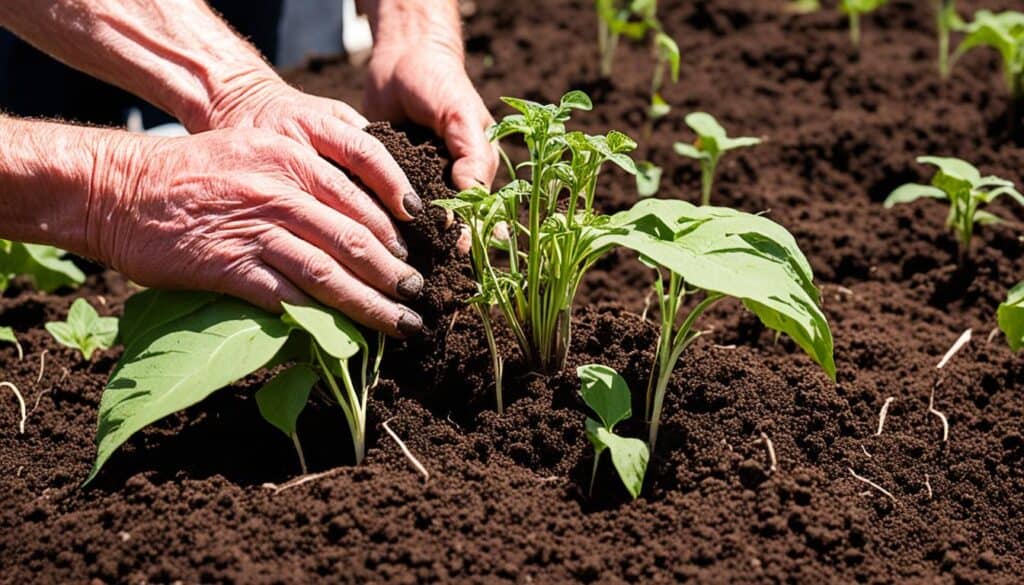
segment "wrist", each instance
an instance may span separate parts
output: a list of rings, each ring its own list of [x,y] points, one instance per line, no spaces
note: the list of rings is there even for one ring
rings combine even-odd
[[[450,54],[463,60],[463,44],[457,3],[451,0],[364,0],[364,9],[370,22],[374,40],[374,55],[383,54],[402,54],[409,50],[436,49]]]

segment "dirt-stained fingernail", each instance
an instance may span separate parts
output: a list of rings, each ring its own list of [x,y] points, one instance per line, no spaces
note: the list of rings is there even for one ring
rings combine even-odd
[[[421,199],[415,192],[409,192],[403,196],[403,206],[409,215],[416,217],[423,209],[423,204]]]
[[[397,292],[403,299],[408,300],[415,299],[422,290],[424,283],[423,277],[418,272],[414,272],[400,281],[397,287]]]
[[[401,317],[395,327],[403,337],[408,337],[417,334],[422,330],[423,326],[422,318],[416,313],[408,309],[404,309]]]
[[[400,240],[396,240],[387,245],[388,251],[392,253],[396,257],[402,260],[406,260],[409,254],[408,249],[404,242]]]

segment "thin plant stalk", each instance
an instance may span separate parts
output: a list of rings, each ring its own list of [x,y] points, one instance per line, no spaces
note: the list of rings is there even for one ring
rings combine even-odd
[[[710,293],[690,311],[678,329],[674,327],[675,321],[687,293],[682,279],[674,273],[670,274],[667,290],[659,270],[656,280],[655,287],[659,297],[659,304],[661,311],[661,327],[656,358],[648,388],[645,406],[645,414],[649,424],[649,433],[648,446],[651,453],[655,450],[664,398],[672,373],[682,354],[702,333],[693,330],[697,319],[709,308],[722,298],[720,294]]]
[[[302,447],[298,437],[297,433],[292,433],[291,438],[297,454],[300,464],[302,475],[308,475],[308,470]]]
[[[705,206],[709,205],[718,161],[716,156],[705,160],[701,160],[701,205]]]
[[[503,393],[502,389],[503,371],[503,359],[497,347],[490,317],[488,307],[483,304],[476,304],[475,306],[483,325],[489,350],[491,354],[495,385],[496,404],[498,414],[503,414]]]
[[[859,48],[861,38],[860,15],[857,11],[852,11],[849,15],[849,19],[850,39],[855,48]]]
[[[938,59],[939,69],[942,79],[948,79],[950,75],[949,55],[950,51],[950,14],[953,9],[954,0],[940,0],[938,7],[937,22],[937,26],[939,38]]]

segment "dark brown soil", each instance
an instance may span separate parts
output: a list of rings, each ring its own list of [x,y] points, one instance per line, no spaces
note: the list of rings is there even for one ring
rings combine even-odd
[[[504,93],[551,101],[572,86],[589,90],[599,106],[578,120],[589,131],[622,128],[641,140],[641,152],[667,170],[661,197],[697,198],[697,167],[671,153],[672,141],[692,138],[681,119],[689,110],[708,109],[736,135],[763,135],[768,142],[723,161],[714,200],[752,212],[765,210],[794,233],[816,271],[836,340],[838,383],[834,385],[786,340],[778,341],[735,304],[723,304],[704,319],[715,330],[683,359],[672,381],[658,447],[641,499],[629,503],[609,469],[603,467],[594,499],[584,496],[590,461],[574,366],[596,360],[620,370],[639,396],[649,370],[656,331],[640,318],[651,275],[627,254],[612,254],[591,273],[583,289],[568,373],[546,378],[524,376],[511,348],[505,416],[494,413],[489,362],[479,325],[460,302],[471,289],[436,208],[408,231],[413,258],[430,278],[420,308],[427,321],[426,335],[390,353],[373,403],[371,444],[365,465],[351,468],[345,429],[337,410],[319,404],[305,411],[299,425],[313,471],[333,470],[329,476],[277,493],[263,484],[281,484],[298,473],[289,442],[260,420],[250,396],[260,381],[257,376],[143,432],[113,458],[93,488],[78,489],[91,464],[97,403],[117,349],[82,364],[41,330],[42,322],[61,317],[77,295],[116,315],[131,289],[115,274],[95,270],[82,292],[43,296],[14,286],[0,301],[0,324],[15,326],[26,349],[23,362],[8,346],[0,347],[0,377],[21,387],[31,410],[24,435],[18,435],[16,401],[4,390],[0,414],[0,582],[399,582],[939,582],[1020,583],[1024,573],[1024,358],[1011,354],[1000,335],[986,342],[998,302],[1024,274],[1020,210],[996,209],[1015,222],[982,230],[966,268],[955,269],[956,241],[943,230],[943,208],[929,201],[885,212],[879,202],[902,181],[927,179],[913,158],[922,154],[962,156],[990,173],[1024,183],[1024,152],[1007,133],[1005,92],[992,54],[970,54],[946,85],[936,79],[930,2],[895,1],[864,23],[864,46],[859,57],[850,49],[842,18],[830,11],[798,18],[766,0],[662,2],[663,21],[683,50],[683,79],[665,93],[674,110],[647,138],[641,135],[649,62],[644,48],[622,47],[614,84],[596,81],[591,3],[587,0],[534,3],[478,0],[467,24],[470,71],[495,113],[507,113],[496,99]],[[444,193],[444,152],[375,126],[427,200]],[[290,77],[309,91],[358,103],[360,70],[327,60]],[[940,357],[967,327],[976,336],[946,367],[934,403],[950,420],[949,441],[928,405]],[[632,179],[608,172],[600,203],[610,212],[632,204]],[[432,473],[426,485],[379,426],[386,419]],[[883,434],[875,435],[880,407],[893,396]],[[762,432],[774,443],[779,468],[772,474]],[[897,503],[851,476],[851,470],[890,491]],[[983,3],[960,2],[968,14]]]

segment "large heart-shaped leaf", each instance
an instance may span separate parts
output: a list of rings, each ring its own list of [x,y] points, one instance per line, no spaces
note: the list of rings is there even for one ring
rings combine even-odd
[[[146,333],[135,342],[136,351],[131,355],[125,355],[114,371],[100,402],[96,461],[85,483],[90,482],[117,448],[136,432],[162,418],[199,402],[215,391],[233,383],[262,367],[275,356],[287,340],[290,329],[280,318],[236,299],[223,297],[180,319],[162,325]]]
[[[120,322],[119,339],[128,352],[131,345],[150,330],[181,318],[220,298],[220,294],[201,291],[175,291],[155,289],[146,289],[135,294],[126,301],[123,317]]]
[[[831,378],[835,378],[832,336],[826,319],[819,306],[819,294],[813,283],[811,268],[792,237],[785,229],[766,218],[725,208],[697,207],[682,200],[642,200],[631,209],[614,215],[607,231],[593,239],[592,247],[599,249],[618,245],[633,249],[652,262],[678,273],[689,286],[738,298],[770,328],[786,333],[819,364]]]

